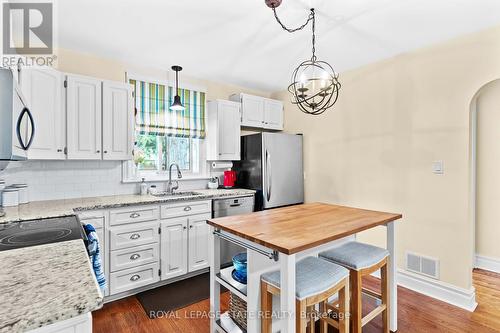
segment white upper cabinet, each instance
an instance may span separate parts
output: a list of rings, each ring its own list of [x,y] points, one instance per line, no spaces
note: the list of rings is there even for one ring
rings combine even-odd
[[[102,147],[104,160],[127,160],[132,159],[134,120],[134,115],[132,91],[130,84],[116,82],[104,81],[102,85],[102,100],[103,104],[102,115]]]
[[[264,102],[261,97],[244,94],[241,94],[241,108],[242,112],[241,123],[242,126],[257,127],[263,127],[264,111]]]
[[[279,130],[283,130],[283,103],[280,101],[269,99],[264,99],[264,128]]]
[[[208,101],[208,112],[207,145],[208,152],[207,157],[208,160],[240,160],[240,104],[235,102],[220,100]]]
[[[64,99],[64,77],[62,73],[51,68],[33,67],[22,67],[19,78],[22,91],[26,99],[35,122],[35,133],[33,142],[28,152],[28,159],[50,159],[52,160],[65,159],[64,149],[66,146],[66,133]]]
[[[100,79],[70,74],[65,74],[51,68],[39,67],[24,67],[20,72],[19,81],[22,92],[33,116],[35,125],[35,133],[33,142],[28,152],[28,159],[37,159],[60,160],[66,159],[95,160],[131,160],[134,142],[134,112],[132,90],[131,85],[121,82],[104,81]]]
[[[92,78],[74,75],[67,75],[66,79],[67,85],[67,159],[102,159],[102,126],[101,128],[102,118],[101,80]]]
[[[234,94],[230,96],[230,100],[241,104],[241,126],[248,127],[260,128],[278,130],[283,130],[283,103],[280,101],[257,96],[242,93],[240,94]]]

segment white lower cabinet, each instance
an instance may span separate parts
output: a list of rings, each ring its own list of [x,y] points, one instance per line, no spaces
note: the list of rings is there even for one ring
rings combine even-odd
[[[161,279],[164,280],[183,275],[188,272],[187,261],[187,239],[188,235],[187,226],[187,217],[182,217],[178,218],[174,218],[161,222],[161,266],[162,274]]]
[[[54,323],[40,328],[29,331],[29,333],[92,333],[92,316],[90,312],[89,313],[83,314],[76,317]]]
[[[109,283],[110,285],[110,294],[115,294],[123,292],[155,283],[159,281],[159,267],[158,263],[152,263],[154,264],[143,265],[136,267],[119,271],[118,272],[110,273]]]
[[[159,240],[159,235],[158,230],[159,226],[158,222],[142,222],[144,223],[139,223],[127,225],[115,226],[109,228],[110,241],[109,246],[112,251],[152,243],[157,243]]]
[[[114,272],[119,270],[131,268],[140,265],[148,264],[158,262],[159,258],[159,244],[155,243],[154,244],[150,244],[114,251],[110,254],[110,272]]]
[[[141,205],[112,209],[102,214],[102,218],[96,217],[94,213],[88,212],[78,215],[98,228],[98,236],[106,243],[105,252],[102,257],[106,262],[106,275],[108,279],[109,291],[109,297],[123,292],[134,293],[135,289],[147,286],[162,281],[182,276],[209,267],[209,228],[205,221],[211,218],[212,205],[210,200],[187,201],[158,205]],[[101,237],[100,230],[104,230]]]
[[[209,266],[208,249],[208,235],[209,229],[206,221],[211,217],[210,213],[201,214],[169,219],[161,221],[161,260],[162,280],[166,280],[205,268]]]
[[[209,227],[206,221],[211,217],[210,213],[188,217],[189,233],[189,240],[188,238],[189,247],[188,256],[189,272],[197,271],[204,268],[209,267],[209,260],[208,253],[209,243],[208,245],[209,237]]]

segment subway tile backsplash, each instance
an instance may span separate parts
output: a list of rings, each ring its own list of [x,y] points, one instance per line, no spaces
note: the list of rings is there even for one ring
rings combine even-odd
[[[122,172],[121,162],[117,161],[25,161],[21,162],[11,162],[5,171],[0,174],[0,178],[5,179],[6,184],[23,183],[28,184],[30,201],[50,200],[112,195],[137,193],[138,189],[138,185],[134,183],[130,184],[125,184],[121,182]]]
[[[122,183],[122,161],[23,161],[21,162],[10,162],[6,170],[0,173],[0,179],[4,179],[7,185],[18,183],[26,183],[29,187],[29,201],[54,200],[114,195],[135,194],[139,192],[139,183]],[[180,190],[192,190],[206,188],[207,181],[203,179],[186,180],[179,182]],[[148,185],[155,184],[159,190],[165,190],[165,182],[149,182]],[[211,172],[211,176],[220,175],[216,172]]]

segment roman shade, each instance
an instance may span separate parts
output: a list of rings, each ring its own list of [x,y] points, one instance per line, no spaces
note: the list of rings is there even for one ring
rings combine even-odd
[[[137,111],[136,118],[136,129],[140,134],[144,134],[160,136],[170,136],[196,138],[205,138],[206,133],[205,120],[205,93],[197,91],[185,89],[179,89],[179,94],[185,109],[180,111],[173,111],[169,109],[175,95],[175,89],[172,87],[156,83],[147,82],[131,79],[130,83],[134,88],[135,106]]]

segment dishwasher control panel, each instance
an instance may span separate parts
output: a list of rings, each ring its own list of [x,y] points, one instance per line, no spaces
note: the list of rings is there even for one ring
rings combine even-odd
[[[254,196],[247,196],[245,197],[239,197],[235,198],[221,199],[213,200],[213,211],[222,210],[229,210],[239,208],[238,210],[243,209],[247,212],[252,212],[254,205]]]

